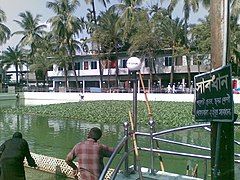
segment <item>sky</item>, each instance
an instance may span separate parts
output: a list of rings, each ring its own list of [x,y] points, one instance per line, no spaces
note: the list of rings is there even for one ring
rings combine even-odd
[[[33,18],[34,17],[38,14],[42,15],[41,19],[42,23],[46,22],[50,17],[54,16],[54,14],[51,9],[46,8],[46,2],[52,2],[56,0],[0,0],[0,9],[4,11],[6,14],[7,18],[7,22],[3,24],[8,26],[11,30],[11,32],[14,32],[20,29],[19,25],[13,20],[21,20],[19,16],[19,13],[27,11],[29,11],[33,14]],[[87,13],[87,9],[92,7],[90,5],[86,5],[85,0],[80,0],[80,5],[81,5],[76,11],[76,16],[81,17],[82,17]],[[205,15],[207,15],[207,11],[203,8],[201,7],[198,13],[191,13],[190,16],[190,22],[195,23],[197,23],[198,18],[204,18]],[[1,47],[1,51],[5,50],[8,46],[14,46],[19,42],[20,38],[18,35],[11,37],[11,39],[7,41],[7,43]],[[181,18],[183,17],[182,5],[181,1],[174,12],[174,16],[176,17],[177,16]],[[145,5],[148,7],[157,3],[161,5],[160,0],[145,0]],[[99,0],[95,0],[96,4],[96,8],[99,13],[100,10],[103,11],[105,10],[104,6],[100,3],[99,4]],[[169,0],[165,0],[163,7],[167,7],[168,1]],[[119,0],[109,0],[114,4],[119,2]],[[109,3],[108,7],[111,5]],[[81,37],[79,38],[83,38],[85,37]]]

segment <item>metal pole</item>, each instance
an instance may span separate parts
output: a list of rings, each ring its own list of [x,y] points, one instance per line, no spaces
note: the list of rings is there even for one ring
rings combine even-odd
[[[133,79],[133,112],[134,128],[134,132],[138,131],[137,130],[137,82],[136,71],[132,71]],[[134,151],[134,168],[135,172],[137,169],[136,160],[137,162],[136,154]],[[137,142],[137,137],[136,140]]]
[[[150,141],[151,153],[151,164],[150,175],[155,175],[154,168],[154,152],[151,150],[154,149],[153,137],[154,127],[154,123],[156,123],[152,120],[149,121],[150,129],[150,139],[151,137]]]
[[[134,131],[137,131],[137,82],[136,71],[133,71],[133,111],[134,127]]]
[[[217,126],[217,133],[216,142],[215,157],[214,170],[213,168],[214,174],[214,180],[220,179],[219,178],[220,175],[219,166],[220,150],[221,138],[221,129],[222,123],[218,123]]]
[[[128,156],[125,161],[125,168],[124,173],[125,177],[128,177],[129,173],[129,168],[128,170],[129,166],[129,156]],[[124,124],[124,135],[127,136],[128,136],[129,131],[128,127],[129,129],[129,124],[130,123],[126,122]],[[125,153],[128,153],[128,139],[125,144]]]

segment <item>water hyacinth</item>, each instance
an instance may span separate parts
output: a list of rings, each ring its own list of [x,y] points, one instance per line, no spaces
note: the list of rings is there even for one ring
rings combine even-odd
[[[13,114],[28,114],[46,116],[50,116],[69,119],[76,119],[90,122],[105,123],[119,124],[125,121],[129,121],[129,110],[133,111],[133,101],[80,101],[82,102],[67,103],[46,105],[32,106],[21,106],[17,108],[4,108],[0,111]],[[176,127],[188,125],[195,124],[194,115],[192,113],[193,104],[185,102],[164,102],[150,101],[150,107],[152,112],[153,118],[158,126],[167,127]],[[145,101],[138,101],[138,110],[137,114],[138,124],[147,125],[149,120],[149,115],[147,107]],[[235,113],[239,114],[240,105],[235,103]]]

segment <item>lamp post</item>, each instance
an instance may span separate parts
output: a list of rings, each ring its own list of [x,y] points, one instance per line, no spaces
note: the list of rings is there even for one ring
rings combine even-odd
[[[130,72],[132,73],[133,87],[133,114],[134,128],[134,132],[138,131],[137,130],[137,79],[136,75],[137,71],[139,71],[141,67],[141,62],[139,58],[135,57],[132,57],[127,60],[127,67],[129,71]],[[137,170],[136,165],[136,155],[134,152],[134,170]],[[136,140],[137,142],[137,139]]]

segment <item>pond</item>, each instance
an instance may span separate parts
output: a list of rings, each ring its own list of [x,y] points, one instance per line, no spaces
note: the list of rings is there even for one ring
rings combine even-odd
[[[123,124],[96,124],[80,120],[66,119],[54,117],[45,117],[29,115],[0,114],[0,144],[2,144],[5,140],[10,138],[15,131],[20,131],[28,142],[32,152],[58,158],[65,159],[67,154],[75,144],[86,139],[86,135],[91,127],[97,126],[101,128],[103,132],[101,142],[115,147],[123,136],[124,132]],[[175,172],[176,173],[185,174],[187,165],[190,165],[190,172],[197,164],[199,168],[199,177],[203,177],[205,169],[205,162],[204,160],[172,156],[163,154],[162,156],[165,167],[165,171]],[[210,135],[206,130],[202,129],[201,130],[197,130],[181,132],[164,136],[164,138],[171,140],[194,144],[209,147],[210,145]],[[163,149],[184,152],[188,151],[188,148],[164,143],[160,143],[160,148]],[[141,156],[141,166],[150,166],[150,161],[149,155],[145,152],[140,152]],[[0,107],[7,106],[13,107],[26,104],[22,101],[18,102],[12,101],[10,104],[8,100],[8,103],[0,102]],[[149,147],[151,142],[146,138],[138,138],[138,146]],[[145,127],[138,126],[138,130],[142,132],[149,132],[149,127],[145,126]],[[156,154],[155,167],[160,170],[159,162]],[[207,171],[210,175],[210,165],[208,161]],[[159,125],[156,125],[156,130],[158,131],[162,130]],[[235,136],[240,137],[239,132],[236,132]],[[194,153],[203,153],[200,151],[195,151]],[[204,154],[208,155],[210,154],[206,153]]]

